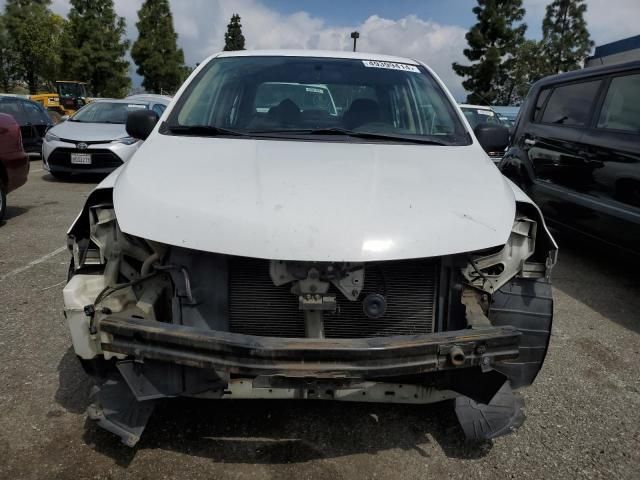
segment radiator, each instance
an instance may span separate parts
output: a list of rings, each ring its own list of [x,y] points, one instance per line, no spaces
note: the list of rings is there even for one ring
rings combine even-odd
[[[370,263],[365,266],[365,278],[364,287],[358,301],[350,301],[332,286],[331,291],[336,294],[338,307],[336,312],[325,312],[324,321],[326,338],[358,338],[433,333],[436,311],[439,263],[432,260],[406,260],[400,261]],[[229,319],[231,332],[251,335],[300,338],[305,336],[304,314],[298,307],[298,298],[290,292],[291,284],[277,287],[273,284],[269,272],[269,261],[239,257],[231,257],[229,263]],[[383,294],[387,300],[387,309],[385,315],[376,319],[369,318],[364,314],[361,301],[370,293]]]

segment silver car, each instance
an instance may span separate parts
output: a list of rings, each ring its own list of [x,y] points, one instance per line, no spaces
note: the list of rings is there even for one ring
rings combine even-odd
[[[155,96],[147,96],[143,99],[98,100],[85,106],[74,115],[47,131],[42,146],[42,156],[44,168],[57,178],[68,178],[75,173],[108,174],[130,159],[140,145],[140,141],[127,135],[125,125],[129,113],[141,109],[154,110],[160,117],[171,100],[167,97]]]

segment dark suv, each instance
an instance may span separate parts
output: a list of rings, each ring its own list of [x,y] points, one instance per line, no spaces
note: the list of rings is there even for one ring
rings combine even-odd
[[[548,77],[536,83],[532,88],[521,111],[510,148],[499,165],[501,171],[519,185],[539,205],[550,224],[579,232],[634,251],[640,251],[640,61],[625,64],[593,68]]]

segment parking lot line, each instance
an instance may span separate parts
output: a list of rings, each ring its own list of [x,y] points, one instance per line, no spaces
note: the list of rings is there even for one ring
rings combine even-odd
[[[66,245],[59,248],[35,260],[34,260],[23,266],[13,270],[1,276],[0,277],[0,282],[1,282],[10,277],[14,276],[32,268],[32,267],[44,262],[61,253],[67,249]]]

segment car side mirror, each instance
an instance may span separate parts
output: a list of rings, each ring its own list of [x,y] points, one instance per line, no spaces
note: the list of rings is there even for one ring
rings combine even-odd
[[[139,110],[129,113],[126,123],[126,131],[129,136],[141,140],[146,140],[153,130],[159,119],[159,117],[157,113],[151,110],[143,109],[145,110]]]
[[[508,129],[502,126],[482,123],[475,127],[474,132],[478,141],[486,153],[504,152],[510,143],[510,134]]]

